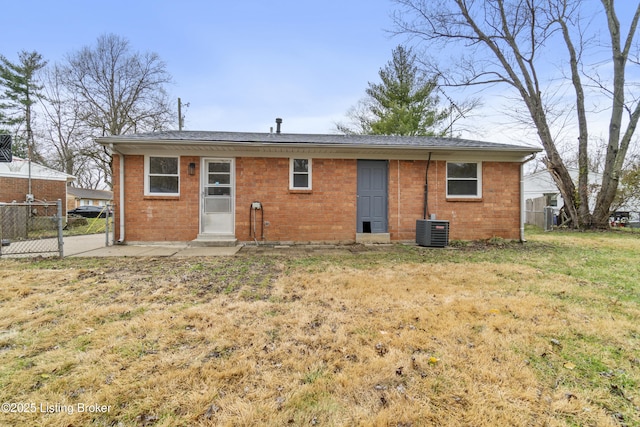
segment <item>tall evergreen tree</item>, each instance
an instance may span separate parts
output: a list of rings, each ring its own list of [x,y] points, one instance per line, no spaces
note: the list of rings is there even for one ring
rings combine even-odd
[[[14,143],[13,150],[15,155],[32,158],[37,155],[33,130],[33,123],[34,119],[32,106],[36,103],[41,96],[42,86],[38,84],[37,77],[38,71],[45,67],[47,63],[37,51],[28,52],[23,50],[19,54],[19,62],[15,64],[0,54],[0,85],[3,89],[0,93],[0,120],[0,124],[9,127],[14,135]]]
[[[416,64],[416,57],[411,50],[398,45],[392,54],[392,59],[379,73],[381,83],[370,83],[366,92],[372,101],[370,107],[375,118],[370,125],[372,134],[397,135],[443,135],[443,130],[437,128],[447,117],[449,112],[437,110],[439,99],[433,93],[437,86],[436,79],[428,78],[421,72]]]
[[[419,136],[440,136],[445,134],[447,130],[443,124],[449,116],[450,111],[438,109],[439,98],[433,93],[437,86],[436,79],[427,77],[419,68],[416,63],[416,57],[410,49],[399,46],[392,51],[392,60],[383,68],[379,70],[380,83],[373,83],[369,82],[366,91],[366,97],[346,114],[351,120],[351,125],[337,124],[338,130],[346,133]]]

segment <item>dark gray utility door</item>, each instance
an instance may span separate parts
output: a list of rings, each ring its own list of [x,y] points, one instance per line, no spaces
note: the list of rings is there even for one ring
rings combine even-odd
[[[357,167],[357,176],[358,180],[357,187],[357,233],[386,233],[388,230],[387,209],[388,211],[388,193],[387,189],[388,183],[387,175],[388,171],[388,162],[375,160],[358,160]]]

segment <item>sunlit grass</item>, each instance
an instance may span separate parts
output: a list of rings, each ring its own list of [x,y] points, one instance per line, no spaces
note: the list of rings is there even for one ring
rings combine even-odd
[[[528,228],[526,244],[495,239],[485,242],[459,242],[444,250],[399,245],[380,248],[353,247],[348,251],[243,255],[231,258],[161,258],[0,260],[0,398],[3,402],[93,403],[108,405],[108,413],[0,413],[0,425],[148,425],[171,426],[216,425],[488,425],[558,425],[639,426],[640,345],[639,236],[631,233],[545,233]]]
[[[90,234],[103,234],[106,232],[107,220],[104,218],[81,218],[75,223],[71,220],[63,230],[63,236],[72,236]],[[109,228],[111,234],[113,231],[113,218],[109,218]]]

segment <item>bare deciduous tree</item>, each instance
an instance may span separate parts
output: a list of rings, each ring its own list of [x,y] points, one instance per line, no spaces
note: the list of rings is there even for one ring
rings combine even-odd
[[[347,121],[345,122],[339,122],[335,123],[336,129],[337,131],[348,135],[359,134],[365,135],[372,133],[371,124],[374,118],[371,112],[372,107],[371,102],[368,98],[362,98],[355,105],[350,107],[346,113]]]
[[[624,35],[612,0],[600,0],[599,14],[588,19],[606,18],[607,35],[604,41],[596,44],[594,25],[586,20],[586,8],[595,6],[593,2],[571,0],[395,0],[400,9],[394,15],[396,31],[439,51],[445,46],[450,53],[454,45],[462,48],[463,53],[450,70],[440,69],[438,61],[424,61],[435,65],[432,71],[443,77],[445,85],[460,86],[507,84],[513,89],[524,106],[529,120],[534,127],[546,154],[544,161],[559,188],[574,227],[606,227],[621,175],[621,170],[640,115],[640,104],[625,78],[628,67],[639,63],[631,55],[640,13],[639,3]],[[592,213],[589,208],[589,106],[600,104],[603,95],[608,96],[610,116],[602,184]],[[577,130],[579,177],[577,190],[559,152],[554,127],[558,123],[570,124]],[[550,58],[561,54],[562,71],[566,74],[566,87],[556,81],[544,79],[542,72]],[[572,89],[573,99],[569,108],[559,104],[567,86]],[[605,59],[610,63],[608,78],[595,70],[596,61],[600,67]],[[602,50],[603,43],[609,50],[608,58],[598,58],[589,49]]]
[[[69,90],[78,96],[80,119],[91,132],[93,136],[116,135],[139,132],[148,132],[164,129],[174,119],[165,86],[172,81],[164,63],[157,54],[132,52],[127,40],[113,34],[99,36],[96,46],[84,48],[68,56],[65,71],[65,83]],[[103,150],[94,150],[95,160],[106,176],[111,176],[110,154]]]
[[[97,188],[104,182],[101,175],[93,160],[95,148],[87,131],[80,119],[80,104],[75,94],[67,90],[63,83],[63,72],[59,65],[55,65],[46,70],[43,81],[43,96],[41,100],[42,116],[40,133],[44,143],[43,148],[46,154],[47,164],[51,167],[76,177],[76,185],[85,188]]]

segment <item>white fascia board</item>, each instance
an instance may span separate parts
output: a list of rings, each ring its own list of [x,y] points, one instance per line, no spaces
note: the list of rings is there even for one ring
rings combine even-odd
[[[127,155],[145,155],[162,153],[168,155],[195,156],[209,156],[214,155],[230,157],[285,157],[302,154],[317,158],[374,159],[407,160],[425,160],[431,152],[431,160],[450,160],[471,159],[479,161],[520,162],[538,150],[525,148],[512,150],[496,150],[450,147],[432,147],[396,146],[337,144],[312,144],[306,143],[294,144],[272,143],[210,143],[204,144],[200,141],[187,143],[177,143],[174,141],[130,142],[119,141],[114,145],[118,152]]]

